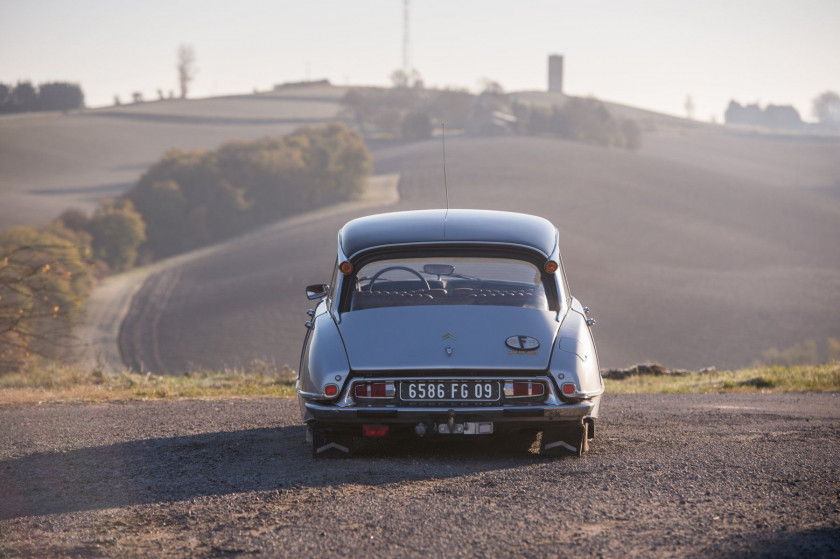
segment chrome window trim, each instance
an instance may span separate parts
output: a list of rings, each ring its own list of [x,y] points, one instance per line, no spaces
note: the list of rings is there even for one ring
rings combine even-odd
[[[456,248],[460,246],[467,247],[509,248],[527,251],[533,254],[540,255],[549,261],[556,253],[559,263],[558,271],[552,274],[547,274],[553,281],[559,307],[556,312],[558,320],[565,315],[571,305],[571,295],[559,251],[556,243],[552,254],[548,255],[543,251],[534,247],[517,243],[486,241],[419,241],[403,243],[379,245],[365,248],[349,256],[344,254],[339,245],[339,259],[347,260],[353,262],[369,253],[392,249],[419,247],[444,246]],[[336,304],[331,305],[331,312],[335,318],[336,323],[340,325],[342,312],[338,310],[343,304],[341,299],[344,289],[345,274],[341,274],[341,284],[336,286],[336,292],[333,298]],[[554,234],[559,240],[559,231]],[[553,309],[548,309],[553,313]]]

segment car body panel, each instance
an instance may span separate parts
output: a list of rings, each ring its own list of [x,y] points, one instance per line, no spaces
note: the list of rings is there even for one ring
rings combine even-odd
[[[573,308],[565,317],[558,333],[556,347],[550,368],[553,377],[564,375],[559,381],[575,383],[578,395],[599,395],[604,388],[598,367],[598,359],[590,329],[587,325],[585,316]]]
[[[557,312],[515,307],[473,307],[452,305],[448,306],[402,307],[379,308],[345,313],[340,328],[352,369],[368,371],[429,369],[434,370],[482,369],[489,370],[521,369],[530,370],[545,370],[549,363],[552,343],[559,325],[556,319]],[[506,346],[505,341],[509,336],[529,336],[539,341],[540,347],[532,351],[516,351]]]
[[[322,303],[316,310],[302,356],[300,370],[307,373],[299,376],[298,383],[298,392],[314,398],[320,398],[326,384],[337,384],[341,386],[347,378],[350,367],[339,330],[332,317],[326,310],[326,305]],[[337,381],[336,376],[340,377]]]
[[[510,212],[478,210],[455,209],[451,210],[422,210],[374,215],[350,221],[340,230],[338,238],[339,250],[350,260],[360,253],[375,247],[422,243],[500,243],[530,247],[549,257],[557,245],[557,230],[549,221],[535,216]]]

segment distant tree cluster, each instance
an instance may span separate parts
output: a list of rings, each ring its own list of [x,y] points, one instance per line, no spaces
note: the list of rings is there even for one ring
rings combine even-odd
[[[519,104],[514,105],[513,111],[517,119],[517,126],[520,133],[532,135],[550,135],[570,140],[610,147],[615,147],[636,150],[641,147],[642,135],[640,126],[634,120],[618,120],[611,115],[604,104],[597,100],[572,97],[561,107],[540,108]]]
[[[84,108],[84,96],[80,85],[62,82],[41,83],[37,88],[29,82],[19,82],[14,86],[0,83],[0,113],[8,113],[38,111],[63,111]]]
[[[363,132],[382,134],[392,138],[415,140],[425,139],[432,135],[433,121],[445,122],[449,128],[464,128],[468,120],[472,117],[475,100],[475,96],[464,90],[426,90],[419,86],[414,85],[410,87],[406,85],[387,89],[370,88],[366,89],[355,88],[350,90],[343,99],[347,114]]]
[[[763,127],[784,130],[794,130],[803,127],[803,122],[797,110],[789,105],[769,105],[763,109],[757,104],[751,104],[743,106],[735,100],[731,100],[725,113],[725,120],[727,124],[737,124]]]
[[[840,95],[831,91],[826,91],[813,100],[813,116],[817,118],[820,123],[825,126],[832,129],[840,129]]]
[[[511,134],[534,135],[549,135],[592,144],[637,150],[641,146],[642,132],[638,124],[631,120],[618,120],[611,115],[603,103],[593,99],[571,98],[561,107],[542,108],[513,102],[498,83],[488,79],[483,80],[483,90],[478,96],[463,90],[426,90],[400,75],[394,81],[395,87],[388,89],[351,89],[343,99],[346,115],[365,133],[397,139],[420,140],[430,137],[436,124],[442,122],[450,129],[464,129],[468,134],[479,135]]]
[[[103,200],[91,216],[79,209],[69,209],[43,228],[15,227],[0,233],[0,373],[19,369],[30,356],[60,357],[71,348],[71,329],[80,317],[82,306],[90,291],[93,278],[220,240],[278,218],[328,202],[351,198],[361,191],[363,182],[372,170],[371,156],[361,135],[338,123],[320,127],[302,128],[288,136],[227,143],[215,151],[171,151],[147,171],[133,189],[122,198]]]
[[[360,192],[363,182],[372,170],[371,156],[361,135],[338,123],[321,127],[302,128],[288,136],[226,143],[217,150],[171,151],[148,170],[126,197],[138,211],[146,225],[147,240],[140,248],[145,260],[157,259],[211,243],[284,216],[330,202],[352,198]]]

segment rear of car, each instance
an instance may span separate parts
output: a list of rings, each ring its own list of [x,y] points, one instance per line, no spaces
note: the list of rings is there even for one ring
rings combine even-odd
[[[543,433],[541,451],[583,453],[593,432],[603,388],[584,310],[569,294],[556,245],[556,230],[540,218],[495,212],[459,212],[452,217],[455,231],[436,238],[434,226],[440,223],[433,213],[418,227],[418,212],[407,212],[416,230],[412,238],[382,244],[362,243],[349,257],[344,250],[353,245],[352,229],[365,224],[352,222],[339,234],[339,254],[332,285],[323,287],[324,298],[313,311],[302,356],[298,389],[303,417],[309,426],[314,456],[350,454],[359,439],[405,437],[433,438],[491,437],[506,445],[529,447],[538,431]],[[502,229],[523,220],[541,235],[531,244],[485,227],[488,219]],[[401,223],[400,214],[390,214],[393,227]],[[483,230],[471,232],[470,224],[482,223]]]

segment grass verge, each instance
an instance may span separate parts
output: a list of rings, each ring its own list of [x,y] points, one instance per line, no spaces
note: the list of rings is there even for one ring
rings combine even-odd
[[[23,372],[0,376],[0,404],[66,402],[97,402],[127,400],[143,400],[188,397],[226,397],[259,396],[290,397],[294,395],[295,371],[285,366],[279,370],[262,362],[253,362],[249,368],[191,372],[182,376],[163,376],[125,372],[117,374],[106,374],[99,370],[87,371],[58,363],[42,362],[28,366]]]
[[[110,375],[97,370],[89,371],[51,362],[32,364],[22,372],[0,376],[0,404],[68,402],[95,402],[193,397],[291,397],[295,395],[294,388],[295,371],[285,366],[281,370],[256,360],[248,368],[191,372],[182,376],[159,376],[148,373],[144,375],[126,372]],[[827,364],[812,366],[771,366],[719,372],[630,376],[621,380],[605,379],[607,393],[769,393],[792,392],[840,392],[840,361]]]
[[[719,371],[703,373],[695,372],[684,374],[646,375],[633,375],[620,380],[612,379],[605,379],[606,393],[771,393],[794,392],[840,392],[840,361],[826,364],[806,366],[763,366],[730,371]]]

